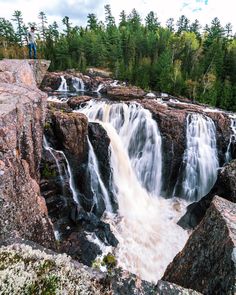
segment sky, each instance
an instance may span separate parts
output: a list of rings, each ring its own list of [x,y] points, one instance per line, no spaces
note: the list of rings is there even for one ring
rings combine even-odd
[[[235,33],[236,29],[235,5],[236,0],[0,0],[0,16],[10,20],[15,10],[19,10],[22,12],[25,23],[32,22],[38,23],[38,13],[41,11],[45,12],[49,23],[55,22],[56,20],[61,27],[61,21],[64,16],[68,16],[74,25],[86,26],[87,20],[87,15],[90,13],[95,13],[98,19],[104,21],[104,7],[106,4],[110,4],[113,15],[118,23],[119,20],[119,14],[123,9],[128,15],[134,7],[144,20],[149,11],[154,11],[162,25],[165,25],[167,19],[171,17],[176,21],[183,14],[192,21],[198,19],[202,25],[209,24],[214,17],[218,17],[223,25],[229,22],[233,25],[233,30]]]

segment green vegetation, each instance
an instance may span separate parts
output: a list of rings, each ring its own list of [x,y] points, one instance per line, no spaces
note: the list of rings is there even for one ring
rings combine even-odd
[[[210,104],[214,106],[236,111],[236,39],[232,32],[232,27],[230,23],[223,27],[216,17],[203,29],[197,20],[192,23],[183,15],[176,21],[172,18],[168,19],[165,27],[161,26],[155,13],[151,11],[145,19],[145,24],[142,23],[140,16],[134,8],[128,16],[124,10],[120,14],[120,21],[116,24],[109,5],[105,5],[105,23],[98,20],[95,14],[89,13],[86,27],[78,27],[72,25],[69,18],[65,16],[62,21],[64,28],[63,32],[59,32],[57,22],[48,25],[46,15],[41,11],[39,15],[40,23],[38,27],[38,58],[43,57],[52,61],[50,70],[64,70],[70,68],[74,68],[83,72],[89,66],[107,68],[113,72],[114,77],[126,81],[144,88],[173,94],[179,96],[185,96],[193,100]],[[24,45],[26,27],[20,11],[15,11],[13,16],[16,27],[16,32],[10,21],[0,17],[0,57],[19,58],[27,58],[27,49]]]
[[[56,173],[55,169],[50,168],[48,164],[49,163],[46,163],[43,168],[42,170],[42,174],[41,177],[47,179],[53,178],[56,177]]]

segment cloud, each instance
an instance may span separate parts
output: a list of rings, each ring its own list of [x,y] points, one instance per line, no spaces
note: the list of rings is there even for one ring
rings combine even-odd
[[[85,0],[87,1],[79,0],[58,0],[56,6],[50,8],[46,11],[48,15],[53,16],[57,16],[63,18],[64,16],[68,16],[71,20],[75,21],[81,25],[87,24],[86,23],[87,19],[87,15],[90,13],[94,13],[96,14],[97,12],[102,10],[105,4],[105,0],[102,0],[94,2],[94,0]]]

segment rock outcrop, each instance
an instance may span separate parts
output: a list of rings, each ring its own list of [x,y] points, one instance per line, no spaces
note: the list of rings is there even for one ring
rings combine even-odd
[[[197,226],[205,215],[206,211],[209,207],[214,196],[217,195],[230,201],[236,203],[236,160],[234,160],[229,163],[219,170],[217,180],[211,191],[205,196],[200,200],[189,205],[185,214],[177,223],[184,228],[193,228]]]
[[[186,244],[184,248],[174,259],[172,263],[168,267],[162,279],[182,286],[186,288],[191,288],[205,294],[234,294],[236,290],[235,288],[236,278],[235,274],[236,266],[235,250],[236,248],[236,230],[235,226],[236,204],[216,196],[202,221],[192,234]]]
[[[120,269],[110,268],[108,263],[109,273],[103,273],[96,269],[92,269],[81,264],[65,254],[58,254],[29,241],[17,239],[10,241],[10,245],[0,246],[0,277],[1,293],[14,295],[27,294],[66,294],[71,295],[75,294],[94,295],[170,295],[201,295],[198,292],[184,288],[168,282],[163,281],[159,281],[157,285],[141,280],[134,275]]]
[[[17,236],[34,241],[50,248],[54,248],[54,236],[51,222],[48,217],[45,201],[41,196],[38,183],[42,146],[43,127],[46,108],[46,99],[47,95],[39,90],[36,86],[32,70],[27,61],[3,60],[0,64],[0,152],[0,188],[1,192],[0,199],[0,240],[3,240],[10,236]]]

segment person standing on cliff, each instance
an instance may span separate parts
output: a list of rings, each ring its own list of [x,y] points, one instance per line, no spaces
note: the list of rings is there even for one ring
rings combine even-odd
[[[36,59],[36,49],[35,34],[35,27],[31,27],[30,31],[27,32],[27,36],[29,51],[29,57],[31,60],[32,56],[32,49],[33,51],[33,58]]]

